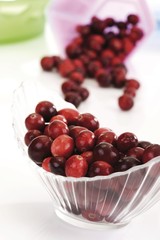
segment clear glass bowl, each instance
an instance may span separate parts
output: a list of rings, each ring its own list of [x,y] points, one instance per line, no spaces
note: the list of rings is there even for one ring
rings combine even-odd
[[[44,84],[43,86],[38,82],[34,82],[26,81],[21,84],[19,88],[15,90],[13,97],[13,104],[12,108],[13,114],[13,127],[17,141],[24,154],[23,156],[34,169],[35,173],[37,174],[52,198],[53,202],[53,206],[56,213],[60,218],[67,222],[80,227],[98,229],[102,229],[108,227],[118,227],[127,224],[135,217],[139,215],[154,205],[160,198],[160,156],[154,159],[145,164],[135,167],[123,172],[114,173],[108,176],[99,176],[91,178],[84,177],[80,178],[66,177],[61,176],[50,173],[38,166],[28,157],[27,148],[24,143],[24,136],[26,132],[24,121],[27,115],[34,111],[34,107],[39,101],[46,100],[52,101],[56,106],[58,110],[66,107],[75,108],[72,104],[65,102],[56,92],[50,91]]]
[[[0,0],[0,43],[16,42],[17,41],[23,40],[34,37],[38,35],[43,32],[45,19],[45,12],[46,4],[47,6],[49,0]]]

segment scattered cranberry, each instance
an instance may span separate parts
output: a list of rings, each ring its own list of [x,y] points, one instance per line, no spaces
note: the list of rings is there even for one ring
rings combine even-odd
[[[123,95],[118,98],[118,102],[119,106],[123,111],[127,111],[131,109],[133,106],[134,105],[133,98],[132,96],[128,94],[125,94]]]
[[[55,157],[54,156],[52,157],[51,158],[49,162],[50,171],[55,174],[56,174],[60,175],[65,176],[65,172],[64,170],[66,159],[67,158],[61,157],[57,157],[59,156]]]
[[[54,59],[51,57],[43,57],[40,62],[42,69],[46,71],[52,71],[52,70],[54,66]]]
[[[61,89],[62,87],[62,91],[65,95],[67,92],[72,92],[70,91],[76,92],[78,88],[77,84],[75,82],[71,81],[66,81],[62,84]]]
[[[68,159],[67,160],[65,166],[65,173],[67,177],[77,177],[75,178],[84,177],[86,174],[88,169],[88,165],[86,159],[80,155],[74,155],[72,156]]]
[[[65,101],[72,103],[75,107],[78,107],[82,101],[82,99],[79,93],[75,92],[67,92],[65,95]]]
[[[140,84],[137,80],[133,79],[128,79],[127,81],[126,79],[125,87],[128,88],[132,88],[139,89],[140,85]]]
[[[127,21],[127,22],[132,24],[135,25],[139,22],[139,17],[138,16],[134,14],[130,14],[129,16],[128,14]]]
[[[84,87],[80,87],[78,90],[78,92],[80,95],[82,99],[82,101],[86,100],[87,99],[89,95],[89,91],[85,88]]]
[[[59,66],[58,70],[62,77],[68,77],[70,73],[72,73],[75,69],[75,67],[73,63],[70,59],[66,59],[62,61],[59,65]]]

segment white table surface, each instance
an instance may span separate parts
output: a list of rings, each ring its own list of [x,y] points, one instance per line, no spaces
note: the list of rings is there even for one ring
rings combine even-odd
[[[99,239],[126,240],[160,240],[160,202],[153,206],[150,210],[135,218],[130,224],[125,227],[117,229],[108,229],[100,231],[83,229],[75,227],[59,219],[54,212],[51,200],[48,194],[23,158],[15,140],[11,123],[12,119],[10,108],[12,101],[12,92],[22,81],[26,80],[31,81],[36,79],[44,84],[48,84],[61,94],[60,85],[62,81],[57,74],[43,73],[39,65],[40,58],[44,55],[58,53],[54,38],[47,27],[45,33],[37,38],[16,44],[0,45],[0,113],[0,150],[1,154],[0,161],[0,239],[7,240],[54,240],[86,240],[90,239],[95,240]],[[137,134],[141,140],[149,140],[155,143],[160,143],[160,49],[160,33],[153,33],[148,40],[144,42],[137,52],[133,56],[130,62],[128,76],[135,77],[140,80],[142,86],[138,93],[135,102],[135,107],[129,112],[125,113],[120,110],[117,105],[117,97],[121,94],[121,90],[106,90],[98,88],[94,81],[86,80],[85,85],[89,88],[91,93],[90,97],[86,102],[80,106],[80,111],[93,113],[99,118],[102,125],[110,127],[118,133],[126,131],[132,131]]]

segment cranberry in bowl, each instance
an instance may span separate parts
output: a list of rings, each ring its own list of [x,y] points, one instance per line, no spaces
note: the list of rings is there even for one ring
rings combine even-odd
[[[14,91],[12,108],[14,133],[20,148],[24,154],[22,156],[31,166],[41,179],[47,191],[49,192],[53,202],[53,207],[58,217],[69,223],[83,228],[102,229],[109,227],[113,228],[125,225],[129,223],[136,217],[154,205],[160,198],[160,145],[149,142],[138,138],[136,134],[129,131],[118,135],[108,126],[101,126],[97,116],[95,116],[91,113],[79,112],[71,103],[65,102],[59,94],[43,86],[38,82],[25,81]]]

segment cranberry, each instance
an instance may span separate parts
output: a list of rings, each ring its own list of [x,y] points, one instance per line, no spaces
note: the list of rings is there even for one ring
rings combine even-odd
[[[99,128],[99,123],[96,117],[93,115],[89,113],[82,113],[84,114],[79,114],[79,115],[76,121],[76,125],[82,126],[87,128],[92,131],[94,131]]]
[[[87,210],[82,210],[82,212],[81,213],[84,218],[90,221],[97,222],[102,221],[103,220],[103,216],[102,216],[98,213],[94,210],[96,209],[85,209]]]
[[[140,85],[140,84],[137,80],[133,79],[129,79],[127,80],[126,81],[126,85],[125,83],[126,88],[130,88],[131,87],[132,88],[139,89]]]
[[[138,16],[134,14],[130,14],[129,16],[128,14],[127,21],[127,22],[132,24],[135,25],[139,22],[139,17]]]
[[[82,49],[79,43],[77,43],[73,42],[75,43],[70,43],[66,48],[66,53],[68,57],[72,59],[73,58],[75,58],[79,56],[80,53],[81,55]]]
[[[93,152],[91,151],[86,151],[82,153],[81,156],[85,158],[89,166],[93,161]]]
[[[111,144],[106,142],[102,142],[98,144],[94,147],[93,151],[93,155],[94,161],[103,161],[107,162],[112,165],[113,165],[118,161],[119,157],[119,153],[117,149]]]
[[[79,93],[75,92],[67,92],[65,95],[65,101],[72,103],[75,107],[78,107],[82,101],[82,99]]]
[[[64,170],[66,159],[67,158],[61,157],[57,157],[59,156],[55,157],[53,157],[55,156],[51,157],[51,159],[49,163],[50,168],[52,173],[60,175],[65,176],[65,172]]]
[[[145,149],[149,146],[152,145],[150,142],[146,141],[139,141],[137,146],[142,148]]]
[[[69,130],[67,124],[62,121],[58,120],[56,120],[52,121],[49,125],[48,130],[49,136],[53,139],[54,139],[63,134],[69,134]]]
[[[58,56],[54,56],[52,57],[53,59],[55,68],[59,69],[58,68],[59,66],[62,61],[62,59]]]
[[[139,147],[136,147],[132,148],[127,152],[127,156],[130,156],[136,158],[141,161],[142,159],[143,154],[144,150],[143,148]]]
[[[96,60],[92,61],[91,60],[87,66],[87,70],[88,74],[90,77],[94,77],[97,71],[101,68],[102,68],[102,65],[100,61]]]
[[[67,124],[67,120],[66,119],[63,115],[57,114],[58,115],[54,116],[50,119],[50,123],[55,120],[59,120],[65,123],[66,124]]]
[[[104,69],[99,69],[96,74],[96,76],[95,76],[97,81],[101,87],[107,87],[111,85],[112,80],[112,76],[110,72],[108,72]]]
[[[39,164],[41,164],[44,159],[45,158],[51,156],[51,149],[50,151],[52,141],[51,140],[48,136],[42,135],[41,135],[37,137],[32,140],[28,147],[28,154],[31,159],[36,163]]]
[[[107,67],[106,66],[110,65],[111,61],[114,57],[114,52],[112,50],[108,49],[104,49],[101,54],[100,57],[100,59],[103,65],[103,66]]]
[[[88,176],[90,177],[99,176],[106,176],[112,173],[113,173],[113,168],[109,163],[102,161],[97,161],[93,163],[92,163],[89,168],[88,172]]]
[[[125,171],[133,167],[141,164],[140,160],[137,159],[137,158],[129,156],[119,159],[115,166],[115,171]]]
[[[123,30],[127,29],[127,23],[122,21],[118,21],[120,22],[116,22],[116,26],[117,26],[119,30]]]
[[[50,162],[52,158],[53,157],[48,157],[44,159],[42,163],[42,168],[47,171],[50,172],[51,172],[50,163]]]
[[[41,66],[44,71],[52,71],[52,70],[54,66],[54,59],[51,57],[43,57],[40,62]]]
[[[65,81],[62,85],[61,87],[62,91],[64,94],[68,92],[72,92],[70,91],[76,92],[78,88],[77,84],[75,82],[71,81]]]
[[[101,20],[96,17],[92,17],[91,22],[91,26],[92,32],[102,34],[106,26],[106,22]]]
[[[117,149],[122,152],[125,153],[130,149],[137,146],[138,144],[138,140],[135,134],[128,132],[124,132],[126,133],[123,133],[118,137],[117,142]]]
[[[126,81],[125,78],[126,80],[126,69],[121,65],[117,65],[119,66],[115,66],[112,70],[112,72],[113,82],[114,86],[120,88],[124,86]]]
[[[115,20],[112,18],[109,17],[105,19],[106,28],[107,27],[111,27],[115,25]]]
[[[153,144],[149,146],[148,146],[144,151],[142,159],[143,163],[145,163],[158,156],[160,156],[160,145],[158,144]]]
[[[82,101],[86,100],[89,96],[89,92],[86,88],[82,87],[81,86],[78,90],[78,92],[80,95],[82,99]]]
[[[70,129],[69,134],[70,136],[75,139],[79,134],[81,131],[86,130],[87,130],[87,128],[79,126],[74,126]]]
[[[136,95],[136,89],[132,87],[128,87],[124,89],[124,94],[130,95],[131,97],[135,97]]]
[[[91,30],[90,31],[90,26],[88,25],[78,25],[76,29],[78,33],[79,33],[83,36],[89,35]]]
[[[59,66],[58,70],[62,77],[68,77],[70,73],[74,71],[75,69],[75,67],[73,63],[70,59],[66,59],[62,61],[59,65]]]
[[[67,160],[65,166],[65,173],[67,177],[77,177],[75,178],[84,177],[86,174],[88,169],[88,165],[86,159],[80,155],[74,155],[72,156],[68,159]]]
[[[40,131],[44,129],[45,125],[45,122],[43,117],[41,117],[43,116],[37,113],[31,113],[33,114],[29,114],[25,120],[25,125],[28,130],[33,130],[37,129],[35,130],[40,130]]]
[[[84,130],[82,131],[78,134],[78,135],[75,140],[75,144],[78,151],[80,152],[84,152],[90,150],[92,150],[94,146],[95,142],[95,137],[93,132],[88,130]]]
[[[113,131],[109,128],[102,127],[97,129],[94,131],[94,133],[96,138],[97,138],[102,134],[106,132],[108,132]]]
[[[122,50],[123,46],[123,45],[120,39],[116,38],[112,38],[114,39],[110,39],[112,40],[110,41],[109,46],[114,52],[118,52]]]
[[[98,144],[102,142],[107,142],[113,145],[115,145],[117,140],[117,137],[115,133],[111,131],[107,131],[109,132],[105,132],[101,134],[98,138],[96,143]]]
[[[84,78],[82,73],[78,72],[74,71],[76,72],[72,72],[69,77],[69,79],[79,85],[83,83],[84,82]]]
[[[118,57],[114,57],[111,61],[111,64],[113,67],[118,65],[122,63],[122,61],[121,57],[117,56]]]
[[[85,54],[81,54],[79,58],[82,62],[84,65],[85,66],[87,66],[88,65],[90,61],[89,57]]]
[[[69,108],[65,108],[60,110],[59,109],[58,114],[62,115],[66,118],[68,125],[74,124],[75,123],[77,119],[80,114],[76,109]]]
[[[135,27],[132,28],[129,36],[132,41],[134,41],[141,40],[144,35],[143,31],[141,31],[143,30],[139,28],[135,26]]]
[[[54,157],[62,157],[67,158],[71,156],[74,150],[74,142],[72,138],[70,136],[62,134],[63,135],[58,136],[52,143],[51,148],[51,152]]]
[[[38,136],[42,135],[41,131],[37,130],[31,130],[27,131],[27,132],[24,137],[25,144],[28,146],[33,139]]]
[[[57,113],[57,111],[53,103],[52,103],[48,101],[42,101],[40,102],[36,105],[35,112],[43,116],[43,117],[46,122],[50,120],[51,117],[56,115]]]
[[[118,102],[119,106],[122,110],[126,111],[130,110],[133,106],[134,105],[133,98],[133,97],[128,94],[125,94],[123,95],[118,98]]]

